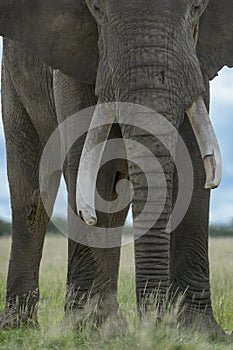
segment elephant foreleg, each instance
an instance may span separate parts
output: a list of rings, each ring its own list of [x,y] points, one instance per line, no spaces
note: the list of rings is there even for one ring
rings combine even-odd
[[[88,244],[88,238],[92,233],[92,228],[86,225],[84,231],[84,241],[79,239],[79,235],[81,230],[81,224],[76,221],[72,224],[72,212],[77,217],[76,185],[77,181],[78,168],[85,138],[83,134],[74,144],[67,154],[66,163],[64,171],[67,186],[69,207],[68,214],[69,228],[67,290],[65,307],[66,315],[74,314],[75,321],[80,320],[81,323],[86,316],[82,316],[86,309],[92,317],[95,311],[97,318],[100,322],[110,314],[118,309],[117,296],[117,284],[120,254],[121,234],[121,230],[117,229],[118,226],[123,226],[129,208],[126,208],[118,214],[108,214],[108,211],[98,212],[98,222],[100,227],[104,228],[111,227],[115,227],[115,234],[110,238],[106,232],[102,234],[107,236],[105,243],[102,248],[100,242]],[[96,101],[93,86],[82,83],[66,76],[61,71],[54,71],[54,86],[56,106],[58,117],[60,123],[76,113],[90,106],[95,105]],[[119,177],[127,178],[127,169],[123,166],[124,170],[119,169],[119,161],[114,161],[106,164],[100,172],[97,185],[100,196],[110,202],[116,197],[115,188],[116,183]],[[122,138],[119,127],[112,130],[112,137]],[[109,241],[111,246],[111,238],[119,242],[114,247],[107,247]],[[85,113],[79,113],[76,118],[86,118]],[[66,138],[69,134],[62,140],[66,143]]]
[[[171,238],[171,259],[170,259],[172,290],[175,294],[179,293],[183,294],[183,303],[184,311],[182,315],[186,322],[192,322],[197,319],[200,314],[203,321],[203,325],[212,327],[214,326],[219,327],[215,321],[211,304],[211,299],[209,273],[208,244],[209,205],[210,191],[204,188],[205,180],[205,173],[200,153],[193,132],[187,119],[181,126],[180,133],[187,146],[193,162],[194,178],[194,184],[193,193],[190,205],[184,218],[180,224],[173,232]],[[176,188],[175,193],[177,188],[177,179],[175,179]]]
[[[12,82],[11,77],[7,69],[3,69],[2,89],[3,117],[6,139],[8,174],[10,189],[12,212],[12,243],[7,282],[6,303],[5,309],[0,316],[0,327],[20,327],[23,325],[37,325],[37,315],[36,311],[39,298],[39,269],[42,253],[44,238],[49,218],[44,209],[39,190],[39,165],[41,154],[43,149],[37,133],[31,121],[29,116],[19,98]],[[54,192],[54,198],[51,198],[51,212],[56,193]],[[60,176],[58,175],[55,181],[58,188]]]
[[[74,240],[69,239],[69,254],[68,267],[67,292],[66,311],[81,311],[84,307],[84,312],[88,312],[98,322],[102,323],[109,316],[113,314],[117,315],[118,311],[117,292],[120,255],[120,250],[122,229],[121,228],[124,224],[128,210],[128,206],[119,213],[107,214],[109,213],[98,212],[97,215],[99,225],[102,229],[105,236],[103,248],[102,246],[88,245],[88,237],[86,245]],[[122,174],[117,173],[114,165],[107,164],[101,172],[100,170],[98,191],[105,200],[110,202],[116,198],[115,187],[117,181]],[[111,233],[107,232],[107,228],[115,228],[115,232]],[[92,229],[91,227],[87,227],[87,238]],[[93,310],[86,309],[87,305]],[[96,310],[93,315],[94,308]],[[106,227],[106,232],[103,231]]]

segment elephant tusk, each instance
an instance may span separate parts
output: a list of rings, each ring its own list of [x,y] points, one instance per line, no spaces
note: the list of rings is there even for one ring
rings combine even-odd
[[[190,108],[187,109],[186,113],[188,117],[190,122],[199,146],[203,161],[206,174],[206,178],[205,189],[212,189],[218,187],[220,183],[222,175],[222,161],[221,154],[218,142],[203,99],[200,95]]]
[[[93,226],[97,224],[97,217],[95,207],[95,194],[97,177],[106,144],[115,116],[115,112],[106,104],[98,104],[96,108],[87,134],[82,153],[78,172],[76,197],[77,199],[77,210],[79,215],[88,225]],[[95,151],[95,147],[99,144],[98,153]]]
[[[193,37],[194,39],[196,47],[197,46],[199,34],[199,24],[197,24],[194,29]]]

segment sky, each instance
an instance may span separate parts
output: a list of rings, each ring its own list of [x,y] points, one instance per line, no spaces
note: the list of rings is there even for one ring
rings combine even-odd
[[[227,223],[231,222],[233,215],[233,68],[231,69],[224,67],[219,74],[219,76],[214,79],[211,84],[211,109],[210,114],[219,142],[223,160],[223,177],[219,188],[212,191],[211,198],[211,210],[210,217],[212,222],[214,223],[218,222]]]
[[[210,219],[211,223],[227,224],[230,223],[233,218],[233,132],[233,69],[231,69],[224,67],[217,77],[211,82],[211,107],[210,114],[219,142],[223,160],[223,176],[222,181],[219,187],[211,192],[211,204]],[[2,122],[0,117],[0,217],[6,220],[10,220],[11,216],[8,181],[7,180],[7,176],[5,150],[5,145]],[[63,183],[59,191],[59,195],[55,207],[54,216],[66,216],[66,195],[64,183]],[[0,56],[2,50],[0,44]]]

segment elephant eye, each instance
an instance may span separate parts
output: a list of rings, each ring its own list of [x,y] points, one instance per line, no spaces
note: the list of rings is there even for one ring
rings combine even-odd
[[[197,5],[192,8],[194,9],[192,10],[197,11],[201,9],[201,5]]]
[[[194,4],[191,10],[191,15],[192,17],[196,16],[200,13],[201,9],[201,5],[199,4]]]
[[[93,10],[98,13],[101,13],[101,11],[100,7],[98,3],[98,1],[94,1],[93,4]]]
[[[199,0],[194,0],[192,3],[192,7],[191,12],[196,12],[200,10],[201,10],[202,4],[203,3]]]
[[[99,12],[100,12],[100,8],[95,4],[94,5],[94,11]]]

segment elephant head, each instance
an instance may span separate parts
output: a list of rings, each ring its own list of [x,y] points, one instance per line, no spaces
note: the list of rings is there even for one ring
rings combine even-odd
[[[182,118],[177,116],[186,111],[194,128],[203,158],[207,175],[206,188],[213,188],[219,184],[221,176],[221,159],[217,143],[201,98],[199,98],[205,89],[199,64],[201,61],[202,68],[212,78],[218,70],[233,57],[226,48],[226,40],[231,41],[231,33],[228,29],[228,23],[223,23],[225,16],[217,16],[219,4],[215,0],[191,1],[147,1],[143,2],[121,1],[116,3],[111,1],[63,1],[13,0],[9,1],[3,0],[0,3],[0,34],[20,42],[33,51],[53,68],[59,68],[67,74],[89,83],[96,83],[96,92],[101,102],[116,101],[137,103],[150,107],[164,115],[169,112],[165,109],[170,105],[170,118],[178,129]],[[217,23],[217,42],[208,39],[208,33],[212,32],[213,23]],[[200,34],[198,36],[198,25],[201,15],[203,19]],[[225,53],[217,55],[215,51],[217,47]],[[198,57],[195,46],[198,42]],[[223,36],[225,41],[219,46]],[[200,120],[204,121],[199,125]]]

